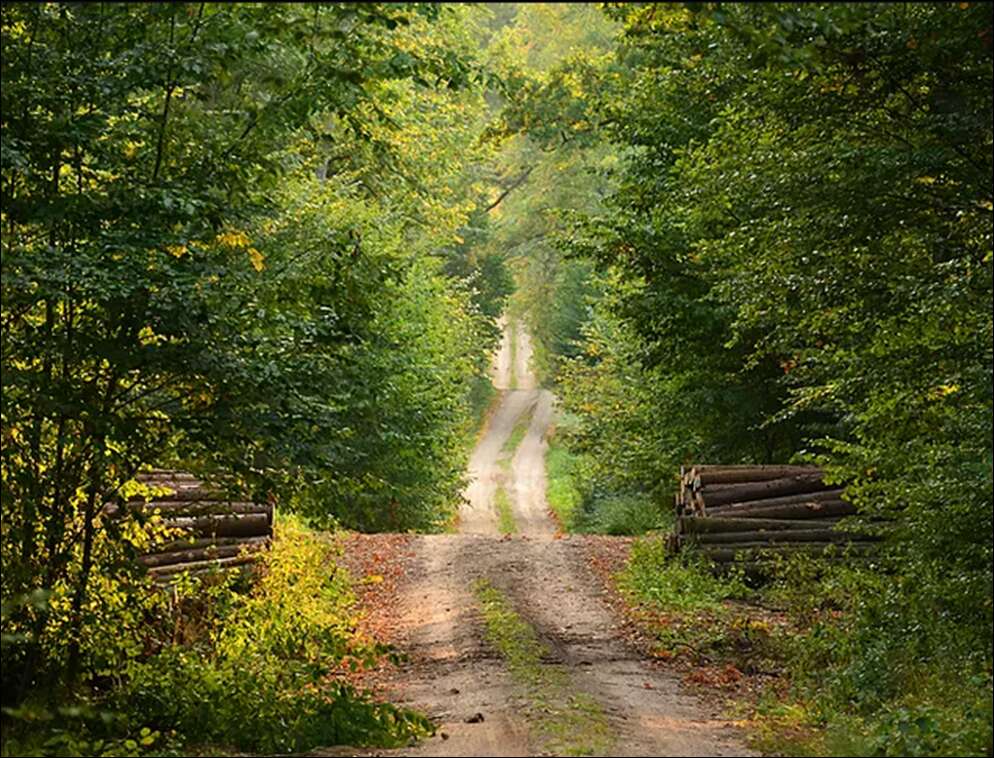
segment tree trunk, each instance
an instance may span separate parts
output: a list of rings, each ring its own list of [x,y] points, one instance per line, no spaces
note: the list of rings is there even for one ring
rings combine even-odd
[[[153,501],[143,505],[130,504],[130,509],[149,515],[158,511],[163,518],[169,520],[184,516],[230,515],[239,514],[264,514],[268,515],[271,509],[267,503],[200,500],[189,500],[187,501]],[[108,507],[107,512],[112,513],[119,510],[113,507]]]
[[[177,501],[223,501],[233,499],[220,490],[210,488],[195,480],[190,482],[171,480],[167,481],[147,482],[150,486],[167,487],[172,491],[167,493],[154,495],[149,501],[155,503]],[[141,503],[145,502],[144,498],[136,497],[131,502]]]
[[[829,489],[828,485],[823,484],[821,473],[805,473],[766,481],[724,485],[720,489],[705,488],[694,493],[695,499],[707,508],[732,503],[738,503],[781,496],[817,492]]]
[[[727,467],[693,467],[692,472],[693,483],[697,486],[765,481],[791,476],[807,474],[820,474],[820,468],[813,466],[789,466],[769,465],[767,466],[752,466],[747,468]]]
[[[243,539],[230,544],[222,545],[210,544],[199,548],[158,553],[141,556],[138,561],[150,569],[158,567],[170,566],[214,559],[229,558],[243,554],[256,553],[268,544],[268,539],[264,537]]]
[[[875,539],[866,535],[830,529],[803,529],[801,530],[790,530],[770,531],[760,530],[747,532],[705,533],[683,537],[689,542],[697,542],[703,545],[708,544],[722,544],[763,543],[768,544],[814,542],[831,543],[857,541],[866,541]]]
[[[194,573],[215,570],[223,570],[252,563],[257,560],[258,555],[239,555],[231,557],[207,560],[150,568],[149,573],[157,578],[172,576],[187,571]]]
[[[150,556],[162,553],[167,553],[186,550],[192,550],[207,547],[212,545],[221,546],[226,546],[242,544],[250,544],[255,542],[268,543],[271,538],[267,536],[257,536],[255,537],[214,537],[177,539],[154,547],[152,552],[145,554]]]
[[[814,503],[841,499],[844,493],[844,489],[834,489],[818,492],[809,492],[726,504],[717,506],[710,506],[706,513],[723,516],[733,516],[742,509],[758,507],[768,507],[784,505],[791,505],[801,503]]]
[[[181,517],[169,520],[169,525],[188,529],[194,534],[205,536],[234,537],[264,536],[271,534],[271,527],[269,515],[265,513],[254,513],[245,515],[190,517]]]
[[[808,500],[799,503],[774,506],[759,506],[743,505],[729,512],[722,512],[717,515],[741,518],[786,519],[799,519],[837,517],[847,516],[856,514],[856,508],[851,503],[838,499],[832,500],[820,500],[816,501]]]
[[[745,561],[754,561],[782,556],[788,556],[801,554],[821,557],[825,550],[832,548],[833,552],[828,556],[832,558],[861,555],[871,551],[876,547],[873,543],[852,543],[844,545],[830,545],[815,543],[792,545],[785,544],[772,546],[766,543],[744,543],[740,545],[701,546],[697,548],[701,554],[713,561],[720,563],[730,563],[741,559]]]
[[[707,517],[705,518],[682,518],[679,525],[681,533],[687,534],[710,533],[720,533],[762,530],[803,530],[815,528],[821,526],[828,527],[839,521],[839,517],[833,517],[821,519],[811,518],[799,520],[793,519],[778,519],[719,517]]]
[[[79,674],[81,651],[82,611],[86,598],[89,578],[92,567],[92,552],[94,532],[94,521],[97,493],[102,490],[102,476],[94,470],[90,483],[90,489],[84,509],[83,538],[83,550],[80,571],[72,601],[70,617],[70,642],[67,656],[66,683],[71,689],[75,684]],[[96,459],[92,465],[97,469],[101,464]]]

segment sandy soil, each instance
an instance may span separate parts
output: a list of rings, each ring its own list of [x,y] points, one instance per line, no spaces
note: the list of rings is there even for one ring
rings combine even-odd
[[[588,562],[590,540],[581,537],[557,538],[545,501],[545,435],[554,417],[554,397],[537,387],[527,363],[531,351],[527,336],[519,327],[515,366],[511,367],[508,331],[494,366],[495,378],[505,387],[501,402],[473,455],[459,534],[411,537],[404,579],[397,588],[395,644],[410,656],[388,686],[392,699],[428,713],[439,725],[438,734],[416,746],[397,751],[352,751],[364,755],[511,756],[542,755],[541,742],[529,730],[524,691],[512,680],[500,656],[486,641],[479,607],[471,588],[476,579],[486,579],[510,599],[516,611],[533,626],[551,653],[544,665],[565,667],[571,692],[585,692],[600,704],[613,734],[611,755],[641,756],[658,755],[752,755],[741,743],[741,735],[708,706],[683,690],[675,676],[657,667],[626,642],[618,619],[605,601],[603,584],[591,573]],[[531,410],[532,422],[512,461],[509,485],[519,534],[500,538],[491,499],[503,473],[498,457],[518,417]],[[517,390],[508,389],[510,371],[517,373]]]

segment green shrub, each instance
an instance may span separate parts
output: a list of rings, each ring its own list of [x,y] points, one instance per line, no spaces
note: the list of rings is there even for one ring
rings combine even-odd
[[[634,535],[643,534],[653,529],[665,528],[669,525],[667,516],[648,495],[634,492],[617,492],[596,487],[591,474],[591,455],[574,453],[567,441],[574,422],[567,414],[560,425],[566,435],[554,434],[550,440],[546,458],[548,482],[547,487],[547,500],[563,531],[620,535]]]
[[[620,586],[632,602],[640,604],[649,604],[661,610],[693,611],[718,609],[722,600],[746,597],[750,592],[738,575],[720,577],[713,574],[691,552],[675,556],[668,552],[664,540],[657,537],[647,537],[636,541],[633,545],[628,564],[620,576]]]
[[[117,706],[159,729],[175,729],[189,741],[225,744],[247,750],[288,752],[331,744],[373,744],[391,747],[431,731],[425,718],[376,701],[354,688],[348,673],[377,662],[387,649],[356,631],[355,599],[346,573],[333,561],[333,547],[327,538],[303,529],[294,519],[280,522],[273,549],[266,555],[262,576],[250,594],[226,599],[224,585],[203,611],[203,632],[192,645],[168,644],[148,659],[133,661],[115,698]],[[192,582],[177,589],[181,598],[191,598],[204,591],[201,583]]]
[[[764,592],[774,603],[789,609],[795,633],[781,640],[781,654],[791,676],[794,697],[807,704],[811,722],[826,726],[826,751],[835,754],[894,755],[990,755],[992,736],[991,675],[988,644],[981,629],[951,623],[948,612],[934,606],[928,582],[919,577],[917,589],[911,579],[888,568],[886,559],[871,565],[820,565],[811,559],[795,559],[782,565],[776,582]]]
[[[113,661],[116,667],[98,671],[88,682],[90,687],[56,707],[37,697],[5,711],[4,754],[75,755],[160,755],[189,746],[219,746],[256,752],[287,752],[334,744],[396,746],[431,732],[431,723],[422,716],[376,700],[356,686],[353,674],[380,661],[390,650],[359,631],[356,603],[348,574],[335,562],[337,548],[332,536],[308,530],[295,517],[280,518],[272,548],[263,555],[254,585],[235,573],[180,577],[168,593],[145,590],[151,599],[135,613],[115,615],[118,644],[99,638],[107,650],[88,650],[89,661]]]
[[[546,454],[547,484],[546,496],[550,508],[556,517],[562,530],[566,532],[574,531],[579,508],[582,501],[582,495],[575,477],[576,457],[554,436],[549,441],[549,446]]]
[[[650,498],[641,494],[631,493],[629,494],[611,494],[598,497],[592,497],[585,501],[577,525],[577,531],[615,535],[638,535],[664,526],[664,515]]]

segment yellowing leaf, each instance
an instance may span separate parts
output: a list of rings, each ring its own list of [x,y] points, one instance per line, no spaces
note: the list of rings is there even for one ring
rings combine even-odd
[[[257,272],[261,272],[265,267],[264,263],[265,259],[264,255],[257,249],[251,246],[248,250],[248,254],[253,267]]]
[[[251,246],[251,241],[245,233],[239,230],[227,230],[217,235],[216,240],[219,244],[232,249],[242,249]]]
[[[931,400],[938,400],[947,396],[957,393],[960,389],[959,385],[953,384],[944,384],[931,388],[928,394]]]
[[[185,244],[183,245],[167,245],[166,248],[167,252],[177,258],[179,258],[186,254],[189,250]]]
[[[156,334],[150,326],[146,325],[138,333],[139,342],[143,345],[150,345],[159,344],[167,339],[161,335]]]

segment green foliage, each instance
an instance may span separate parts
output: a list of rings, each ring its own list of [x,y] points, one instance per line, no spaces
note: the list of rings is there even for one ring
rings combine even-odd
[[[934,614],[929,603],[920,603],[920,594],[904,585],[909,580],[901,576],[883,575],[869,567],[840,564],[827,567],[809,559],[796,558],[784,566],[776,583],[763,591],[770,601],[788,609],[794,631],[779,640],[780,657],[790,672],[793,698],[800,704],[805,722],[826,727],[819,753],[883,755],[986,754],[991,750],[991,677],[982,629],[966,629]],[[772,745],[780,738],[773,728]],[[767,715],[776,723],[774,710]]]
[[[594,493],[585,501],[582,517],[576,531],[613,535],[639,535],[664,526],[666,518],[655,503],[643,494],[637,493],[610,493],[600,494]]]
[[[764,751],[805,755],[976,755],[989,753],[991,734],[990,669],[985,669],[982,630],[966,630],[927,613],[927,607],[907,607],[908,590],[900,586],[901,578],[880,573],[875,567],[840,563],[828,564],[800,555],[780,564],[774,583],[752,591],[735,575],[716,576],[712,567],[685,552],[679,558],[668,553],[662,540],[647,538],[636,542],[618,584],[655,637],[658,656],[689,655],[712,666],[734,665],[739,671],[783,671],[790,686],[759,701],[754,740]],[[771,618],[768,607],[785,608],[786,619]]]
[[[534,630],[512,607],[502,592],[485,581],[481,580],[474,586],[474,590],[482,606],[490,641],[507,661],[513,675],[522,680],[535,681],[542,676],[541,659],[547,652],[546,648],[538,639]]]
[[[500,485],[494,493],[493,503],[497,513],[498,530],[501,534],[506,535],[514,534],[518,531],[511,502],[506,488]]]
[[[339,743],[397,746],[432,731],[425,717],[375,700],[356,687],[351,674],[378,663],[388,650],[357,631],[355,601],[347,573],[335,563],[337,548],[332,538],[306,530],[292,517],[280,518],[273,547],[264,555],[257,582],[249,589],[239,588],[236,576],[181,577],[169,591],[156,591],[157,607],[141,617],[117,617],[113,630],[122,640],[141,638],[140,648],[121,643],[115,669],[104,672],[97,688],[77,705],[50,710],[47,706],[28,705],[4,710],[12,728],[9,744],[5,725],[5,752],[28,747],[37,754],[96,755],[141,755],[203,744],[263,752],[286,752]],[[94,654],[105,654],[112,642],[104,640]]]
[[[228,597],[226,589],[205,595],[197,583],[179,588],[177,602],[198,604],[199,617],[186,621],[200,627],[192,645],[179,645],[160,639],[161,648],[149,658],[133,660],[124,673],[122,686],[113,694],[116,706],[151,724],[177,730],[187,741],[229,745],[237,748],[265,752],[293,752],[330,744],[364,744],[397,745],[431,730],[424,718],[373,700],[356,690],[347,673],[376,663],[386,651],[357,632],[353,597],[347,574],[333,563],[333,547],[327,539],[306,531],[291,520],[281,522],[274,549],[268,554],[260,581],[247,596]]]
[[[990,10],[983,4],[712,4],[504,5],[496,9],[424,4],[14,4],[3,5],[0,189],[2,416],[3,685],[11,703],[75,688],[100,700],[132,663],[186,671],[165,649],[146,661],[148,621],[164,611],[133,563],[159,525],[105,512],[104,503],[136,494],[134,476],[146,464],[188,467],[255,498],[271,492],[312,519],[371,529],[441,529],[455,506],[487,359],[515,280],[542,378],[556,384],[571,420],[552,453],[551,498],[571,528],[628,533],[659,525],[680,463],[814,460],[847,485],[868,529],[880,518],[894,525],[876,573],[799,575],[820,588],[803,608],[807,660],[831,674],[803,685],[830,704],[829,724],[853,721],[868,752],[990,749],[990,716],[976,693],[989,692],[994,622],[992,225],[992,40]],[[271,630],[272,650],[246,645],[244,672],[231,637],[212,639],[197,697],[219,692],[243,675],[262,691],[267,720],[326,708],[296,688],[312,665],[339,632],[310,616],[321,641]],[[53,749],[69,752],[129,751],[87,717]],[[701,597],[720,590],[662,563],[639,579],[669,603],[679,580]],[[205,624],[247,613],[229,588],[217,588]],[[348,729],[329,714],[327,729],[301,716],[302,743]],[[196,730],[191,706],[178,701],[171,717]],[[358,713],[382,712],[332,687]],[[264,610],[288,626],[286,608]]]
[[[519,446],[527,434],[532,422],[534,411],[534,404],[526,409],[520,415],[515,421],[510,433],[502,446],[500,457],[502,465],[509,465]]]
[[[144,587],[128,581],[139,546],[129,535],[143,524],[101,516],[104,503],[133,494],[135,474],[146,464],[194,469],[245,497],[280,493],[282,506],[361,528],[438,528],[458,502],[475,386],[484,373],[509,277],[500,257],[478,258],[452,244],[489,192],[472,175],[492,150],[475,139],[487,112],[481,85],[489,78],[477,63],[472,9],[421,4],[338,4],[259,6],[231,4],[101,5],[53,4],[3,6],[2,169],[2,505],[3,601],[25,644],[4,649],[4,687],[15,701],[30,690],[91,682],[113,664],[115,613],[145,613]],[[40,590],[53,593],[52,605],[39,609],[12,602]]]
[[[367,530],[415,528],[434,530],[451,515],[464,472],[467,433],[475,421],[471,395],[475,377],[481,372],[477,320],[449,285],[433,274],[430,265],[414,264],[400,283],[383,285],[384,295],[371,322],[375,337],[351,350],[352,361],[337,386],[352,402],[342,402],[341,423],[316,430],[327,440],[330,428],[345,436],[341,451],[329,450],[326,440],[318,453],[337,454],[318,470],[328,472],[300,495],[296,505],[313,518],[332,516],[345,526]]]
[[[648,631],[653,643],[651,654],[663,659],[678,657],[691,658],[696,664],[709,666],[707,676],[739,676],[744,673],[775,670],[782,665],[783,650],[779,630],[762,617],[752,616],[746,603],[756,594],[746,586],[742,572],[734,571],[718,575],[700,557],[685,549],[678,558],[668,550],[664,539],[649,535],[634,542],[626,568],[618,575],[618,583],[635,619]]]
[[[575,480],[577,474],[576,467],[576,459],[560,441],[558,434],[553,434],[549,440],[545,461],[547,474],[547,484],[546,497],[550,508],[555,515],[562,531],[571,532],[575,527],[579,508],[582,502],[582,495]]]
[[[633,544],[630,558],[623,573],[619,578],[620,587],[636,602],[652,604],[660,609],[683,611],[715,610],[721,607],[721,602],[730,598],[741,598],[750,593],[739,576],[719,577],[706,570],[706,566],[692,555],[675,559],[668,551],[664,540],[657,537],[647,537],[638,540]]]
[[[590,263],[564,260],[553,245],[554,235],[566,225],[569,213],[597,209],[606,187],[601,171],[614,162],[614,151],[582,138],[577,130],[556,131],[547,139],[557,146],[553,151],[532,130],[520,131],[524,123],[539,126],[528,110],[518,107],[523,101],[540,108],[540,99],[529,93],[554,91],[567,103],[578,91],[571,73],[563,77],[558,65],[565,57],[580,63],[602,58],[609,48],[616,25],[591,4],[511,3],[494,20],[485,56],[500,74],[503,86],[494,97],[502,106],[484,134],[500,146],[492,162],[498,192],[490,213],[491,236],[485,249],[501,251],[514,271],[517,287],[511,304],[527,324],[532,339],[534,368],[541,381],[555,382],[560,352],[569,354],[588,309],[587,298],[593,294]],[[577,113],[585,106],[576,102]]]
[[[875,752],[990,749],[975,695],[990,684],[992,619],[992,406],[994,366],[992,316],[992,45],[990,8],[981,4],[686,4],[609,4],[606,11],[622,27],[614,60],[566,61],[539,86],[526,87],[504,123],[553,150],[564,133],[589,143],[598,135],[616,152],[617,166],[605,179],[611,191],[596,208],[577,215],[560,244],[563,255],[596,261],[602,294],[581,324],[582,346],[556,369],[565,408],[579,419],[567,443],[592,466],[591,482],[608,493],[644,492],[665,503],[676,466],[686,462],[755,463],[809,459],[825,466],[834,481],[845,482],[866,526],[884,518],[895,525],[876,570],[849,587],[839,629],[816,625],[800,642],[814,657],[809,695],[833,704],[826,719],[832,725],[859,718]],[[945,694],[929,683],[947,678],[959,684],[964,716],[946,718]]]
[[[180,745],[169,735],[165,736],[147,727],[140,728],[131,736],[105,736],[110,731],[127,734],[126,720],[119,714],[78,706],[57,708],[53,711],[45,707],[27,705],[14,710],[13,717],[26,727],[24,733],[4,738],[2,756],[36,755],[41,756],[107,756],[135,758],[142,756],[163,756],[182,755]]]
[[[560,418],[554,434],[550,437],[546,460],[548,477],[547,498],[564,531],[624,535],[642,534],[648,531],[667,527],[670,510],[662,510],[657,503],[644,492],[632,488],[626,479],[631,469],[619,469],[593,453],[593,448],[585,446],[581,436],[581,423],[594,417],[581,417],[565,411]]]
[[[719,392],[731,402],[723,424],[694,419],[705,438],[686,451],[699,460],[762,460],[740,442],[718,450],[710,442],[721,433],[760,438],[780,426],[786,434],[766,447],[781,460],[802,447],[802,435],[867,514],[898,518],[908,560],[919,579],[939,576],[929,563],[941,562],[956,580],[930,587],[943,604],[964,597],[955,613],[963,623],[989,624],[989,611],[974,599],[990,595],[991,344],[990,122],[990,47],[976,37],[990,22],[980,7],[927,5],[878,11],[867,6],[789,8],[767,5],[697,13],[684,7],[622,10],[629,38],[621,53],[629,68],[628,95],[604,105],[620,114],[614,139],[633,148],[609,212],[579,229],[578,240],[592,255],[642,281],[619,290],[615,309],[634,332],[645,364],[665,378],[712,394],[690,397],[688,411],[708,414]],[[677,416],[677,428],[690,426],[686,412]],[[685,116],[678,121],[665,116],[679,109]]]

